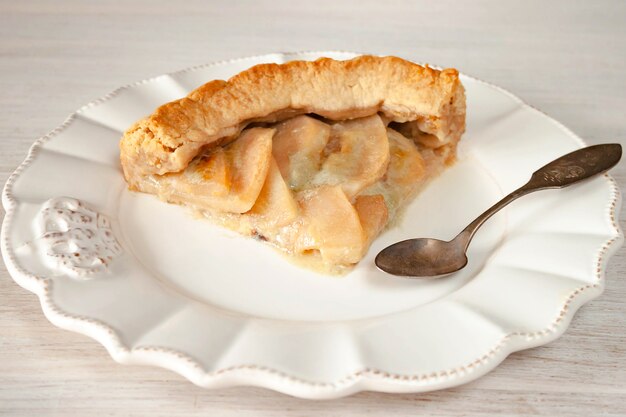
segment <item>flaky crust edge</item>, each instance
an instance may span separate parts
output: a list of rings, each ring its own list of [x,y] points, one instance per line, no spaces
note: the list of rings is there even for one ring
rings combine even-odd
[[[120,158],[125,177],[131,187],[141,177],[154,174],[160,175],[183,170],[200,150],[224,144],[235,138],[249,123],[263,121],[271,122],[304,113],[314,113],[333,120],[362,117],[379,112],[390,120],[397,122],[417,121],[421,130],[436,136],[442,145],[456,145],[465,128],[465,94],[456,69],[438,70],[391,56],[383,57],[364,55],[343,62],[323,57],[315,61],[293,61],[282,64],[262,64],[254,66],[236,75],[227,81],[217,80],[211,81],[194,90],[186,97],[165,104],[156,109],[154,113],[132,125],[124,134],[120,142]]]

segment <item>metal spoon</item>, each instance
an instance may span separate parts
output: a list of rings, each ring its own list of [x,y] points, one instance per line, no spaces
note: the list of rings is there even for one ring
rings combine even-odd
[[[552,161],[535,172],[527,183],[503,198],[473,221],[451,241],[445,241],[429,238],[412,239],[399,242],[384,249],[377,255],[375,262],[379,269],[392,274],[409,277],[430,277],[448,274],[461,269],[467,265],[466,250],[477,229],[494,214],[517,198],[538,190],[562,188],[605,172],[618,163],[622,154],[621,144],[601,144],[577,150]]]

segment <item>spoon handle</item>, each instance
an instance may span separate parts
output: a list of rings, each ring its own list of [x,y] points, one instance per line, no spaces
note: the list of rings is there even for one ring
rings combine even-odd
[[[463,240],[466,249],[477,229],[494,214],[507,205],[518,198],[535,191],[554,188],[563,188],[605,172],[617,164],[622,156],[622,147],[618,144],[601,144],[580,149],[558,158],[542,167],[533,173],[529,181],[524,185],[506,196],[483,213],[465,228],[455,239]]]

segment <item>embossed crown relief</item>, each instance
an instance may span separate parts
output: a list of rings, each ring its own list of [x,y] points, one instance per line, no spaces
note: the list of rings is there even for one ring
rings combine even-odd
[[[33,243],[42,257],[45,264],[58,273],[81,279],[87,279],[99,272],[105,271],[113,260],[122,253],[122,248],[113,233],[110,221],[107,217],[87,207],[82,201],[67,197],[52,198],[44,203],[36,218],[36,236]]]

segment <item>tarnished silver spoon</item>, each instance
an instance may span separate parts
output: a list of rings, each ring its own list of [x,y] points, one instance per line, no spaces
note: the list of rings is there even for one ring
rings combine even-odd
[[[410,239],[396,243],[384,249],[376,256],[375,263],[380,269],[391,274],[412,278],[441,276],[461,269],[467,265],[466,250],[475,233],[487,219],[514,200],[532,192],[547,189],[562,188],[605,172],[617,164],[622,154],[621,144],[601,144],[580,149],[563,156],[551,162],[534,172],[529,181],[524,185],[506,196],[487,210],[472,222],[451,241],[445,241],[429,238]]]

